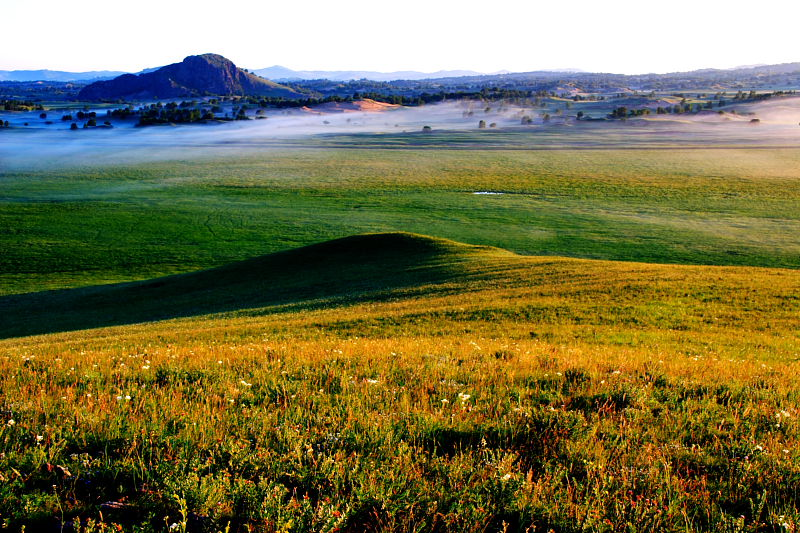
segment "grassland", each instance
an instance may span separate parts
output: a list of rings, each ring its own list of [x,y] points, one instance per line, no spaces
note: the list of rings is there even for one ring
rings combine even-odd
[[[8,528],[44,531],[100,519],[128,531],[190,530],[201,531],[415,531],[794,531],[800,521],[798,410],[800,275],[796,270],[737,267],[676,266],[524,256],[401,233],[361,237],[287,255],[303,261],[323,253],[344,280],[332,294],[318,277],[292,288],[302,298],[209,315],[0,341],[0,394],[6,403],[0,433],[0,513]],[[237,265],[236,280],[264,288],[273,274],[263,261]],[[126,290],[173,290],[188,277],[164,279],[162,287],[128,286]],[[364,251],[357,262],[347,260],[353,246]],[[223,276],[220,294],[230,286]],[[271,261],[290,261],[284,253]]]
[[[347,138],[330,139],[329,148],[274,149],[232,157],[0,173],[0,528],[12,531],[316,531],[795,532],[800,526],[800,214],[800,149],[508,150],[446,149],[434,133],[430,147],[388,145],[376,136],[370,149],[347,148]]]
[[[411,231],[474,244],[492,245],[527,254],[670,263],[800,267],[800,201],[800,150],[665,150],[465,151],[418,149],[403,150],[352,149],[272,151],[235,158],[143,164],[129,167],[91,167],[32,172],[4,172],[0,177],[0,293],[9,294],[148,278],[210,267],[362,232]],[[500,191],[504,195],[473,195],[477,191]]]

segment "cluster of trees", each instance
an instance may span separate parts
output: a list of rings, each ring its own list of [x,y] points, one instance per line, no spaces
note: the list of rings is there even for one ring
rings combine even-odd
[[[0,102],[0,109],[7,111],[23,111],[42,110],[44,109],[42,105],[31,101],[25,100],[3,99]]]
[[[69,114],[62,115],[61,120],[65,122],[67,121],[80,120],[88,120],[86,119],[96,120],[97,116],[96,112],[90,112],[78,111],[75,115]],[[46,114],[42,114],[45,116],[40,115],[40,118],[46,118]]]
[[[107,111],[106,113],[108,117],[112,117],[123,120],[131,118],[135,116],[136,112],[133,107],[128,107],[115,109]]]
[[[698,94],[696,98],[701,99],[710,98],[702,102],[689,103],[683,93],[672,94],[683,99],[680,103],[666,106],[658,106],[655,111],[656,114],[674,114],[697,113],[703,110],[713,110],[715,101],[718,108],[734,103],[748,103],[765,100],[777,96],[786,96],[795,94],[794,90],[784,91],[775,91],[768,93],[760,93],[753,90],[747,92],[739,91],[728,100],[724,99],[729,95],[724,92],[719,92],[709,98],[707,94]],[[648,108],[632,109],[622,106],[614,109],[607,117],[614,119],[621,119],[651,114],[653,110]]]
[[[158,124],[181,123],[194,123],[215,120],[227,121],[232,120],[250,120],[247,112],[249,108],[246,104],[234,105],[230,115],[219,116],[215,113],[222,113],[223,109],[220,104],[221,99],[212,99],[207,102],[208,106],[200,105],[194,101],[171,102],[150,104],[136,109],[130,106],[107,111],[107,116],[124,120],[138,117],[138,126],[145,126]],[[262,111],[255,114],[261,118],[265,118]],[[247,102],[249,98],[235,100]]]
[[[658,106],[655,111],[656,114],[674,114],[697,113],[704,109],[713,109],[713,101],[709,101],[704,103],[689,103],[677,104],[669,106]],[[649,108],[628,109],[625,105],[613,109],[607,118],[618,119],[623,119],[631,117],[636,117],[649,115],[654,111]],[[725,105],[721,103],[718,105]]]
[[[216,117],[210,110],[198,108],[181,108],[177,106],[168,106],[160,108],[154,105],[139,109],[138,113],[139,117],[138,125],[143,126],[158,124],[177,123],[194,123],[208,120],[212,120]]]
[[[7,120],[5,121],[0,120],[0,128],[9,128],[10,126],[9,122]]]

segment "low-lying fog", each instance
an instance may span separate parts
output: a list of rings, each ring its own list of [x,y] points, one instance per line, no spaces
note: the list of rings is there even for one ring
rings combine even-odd
[[[571,146],[582,147],[601,146],[612,147],[686,145],[763,145],[800,146],[800,97],[775,99],[762,103],[726,107],[724,115],[711,111],[690,115],[655,115],[624,121],[575,121],[575,109],[558,112],[555,105],[546,110],[470,101],[372,111],[332,111],[323,107],[317,110],[267,110],[267,119],[217,123],[133,128],[133,122],[121,123],[112,129],[92,128],[73,131],[56,119],[50,126],[38,125],[39,111],[26,114],[0,113],[0,118],[15,123],[32,116],[29,126],[0,129],[0,170],[73,165],[126,163],[254,152],[276,146],[313,146],[316,140],[336,141],[331,136],[346,134],[395,134],[408,136],[410,144],[423,133],[423,126],[430,126],[434,132],[485,132],[478,129],[479,121],[485,121],[486,146],[526,149]],[[533,124],[520,125],[524,116],[532,117]],[[469,146],[480,147],[482,141],[472,138]],[[437,137],[437,144],[447,144],[449,140]],[[542,115],[546,111],[552,115],[546,123]],[[454,134],[452,141],[457,144],[460,136]],[[519,135],[491,135],[496,132]],[[604,114],[588,112],[597,118]],[[98,113],[98,124],[105,119]],[[374,144],[376,139],[364,139]]]

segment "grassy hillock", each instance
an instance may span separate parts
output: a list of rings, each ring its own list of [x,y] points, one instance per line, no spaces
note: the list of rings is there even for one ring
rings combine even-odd
[[[0,297],[0,311],[5,316],[0,325],[0,337],[16,336],[165,319],[247,309],[280,306],[306,307],[371,300],[389,296],[394,291],[456,279],[464,273],[464,263],[477,261],[487,255],[504,254],[500,250],[463,244],[406,233],[355,236],[252,259],[212,269],[140,282],[106,285],[59,291],[47,291]]]
[[[2,302],[5,320],[4,335],[98,327],[0,341],[0,517],[11,530],[55,531],[76,526],[139,531],[527,531],[793,531],[800,523],[800,440],[798,432],[800,272],[789,269],[649,264],[530,256],[397,232],[352,237],[202,271],[143,282],[5,297]]]

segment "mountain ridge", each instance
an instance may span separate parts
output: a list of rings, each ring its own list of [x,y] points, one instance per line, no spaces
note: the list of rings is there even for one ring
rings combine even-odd
[[[333,81],[346,81],[362,79],[367,79],[375,81],[416,80],[457,77],[490,75],[485,73],[469,70],[442,70],[430,73],[415,71],[399,71],[383,72],[363,70],[336,70],[332,71],[320,70],[294,70],[278,65],[269,67],[251,70],[256,74],[270,79],[282,81],[322,79],[327,79]],[[506,72],[502,71],[491,74],[498,74]]]
[[[0,70],[0,81],[22,82],[37,81],[73,82],[94,81],[110,79],[127,73],[122,71],[109,71],[105,70],[99,71],[75,72],[64,71],[45,69],[26,69],[24,70]]]

